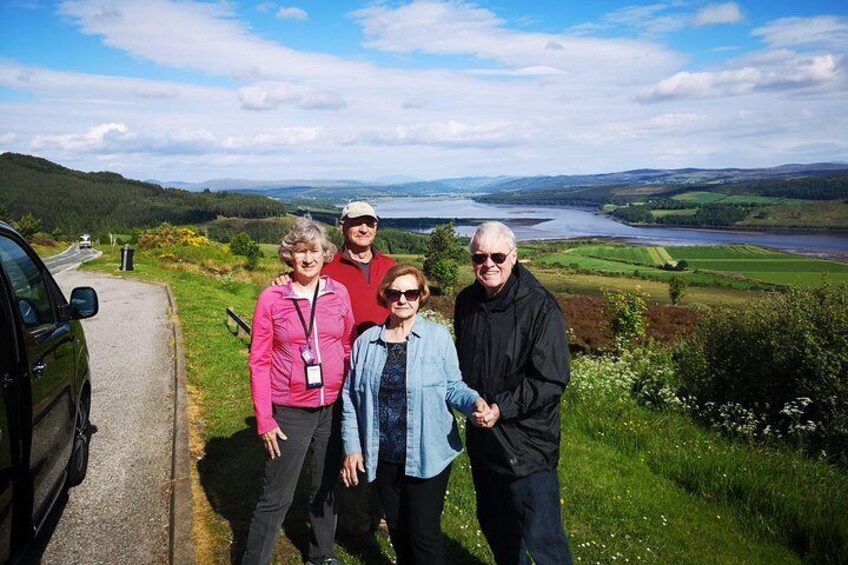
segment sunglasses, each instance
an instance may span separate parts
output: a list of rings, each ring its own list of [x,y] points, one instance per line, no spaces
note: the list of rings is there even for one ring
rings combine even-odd
[[[485,264],[490,256],[494,263],[499,265],[505,262],[509,254],[513,250],[511,250],[506,253],[494,253],[490,254],[480,253],[475,253],[471,255],[472,262],[477,265]]]
[[[398,301],[402,295],[405,297],[407,301],[415,301],[419,299],[422,292],[420,288],[418,289],[410,289],[403,291],[398,290],[394,289],[387,289],[385,292],[385,296],[389,301],[394,302]]]

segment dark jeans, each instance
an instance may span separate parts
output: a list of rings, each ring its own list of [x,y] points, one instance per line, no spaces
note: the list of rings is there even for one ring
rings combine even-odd
[[[572,556],[562,522],[558,478],[556,470],[538,472],[521,478],[506,477],[481,468],[477,465],[472,465],[472,474],[476,492],[478,520],[498,565],[529,565],[531,556],[537,565],[572,565]]]
[[[311,529],[308,559],[315,561],[332,556],[336,523],[335,492],[339,478],[340,460],[340,433],[338,408],[333,406],[314,409],[293,408],[274,405],[274,417],[288,440],[278,440],[282,454],[274,459],[267,457],[262,492],[254,512],[249,531],[246,548],[242,563],[246,565],[270,563],[273,556],[273,549],[282,524],[292,501],[299,476],[307,453],[311,446],[311,485],[309,515]]]
[[[391,541],[396,553],[398,565],[445,565],[445,552],[441,529],[441,519],[451,466],[450,464],[437,476],[427,479],[422,479],[405,476],[403,465],[379,461],[375,481],[384,508]]]

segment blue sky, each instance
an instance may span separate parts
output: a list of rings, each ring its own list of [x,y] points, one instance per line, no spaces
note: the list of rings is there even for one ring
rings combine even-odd
[[[0,150],[35,154],[81,170],[112,170],[134,178],[195,181],[226,177],[262,179],[375,178],[392,174],[429,178],[474,175],[520,175],[606,172],[643,167],[747,167],[848,159],[848,5],[844,2],[525,2],[326,2],[204,2],[156,0],[6,0],[0,4]]]

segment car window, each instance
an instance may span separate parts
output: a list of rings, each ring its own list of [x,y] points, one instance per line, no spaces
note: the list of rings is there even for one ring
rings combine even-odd
[[[14,241],[6,237],[0,236],[0,259],[3,269],[12,289],[24,325],[31,328],[41,325],[55,322],[54,310],[43,274],[21,246]]]

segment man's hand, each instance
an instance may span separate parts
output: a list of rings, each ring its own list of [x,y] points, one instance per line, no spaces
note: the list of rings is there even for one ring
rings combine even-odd
[[[287,284],[292,280],[290,272],[286,272],[279,275],[271,282],[272,286],[283,286]]]
[[[481,427],[490,429],[494,427],[500,417],[500,410],[497,404],[493,403],[489,405],[489,411],[482,419]]]
[[[358,472],[365,472],[363,457],[361,453],[355,453],[345,456],[340,474],[342,482],[348,487],[359,485]]]
[[[484,427],[486,417],[490,414],[490,408],[487,402],[481,397],[475,401],[475,403],[470,420],[472,424],[478,427]]]
[[[260,437],[263,442],[264,448],[269,457],[274,459],[282,454],[278,442],[278,438],[283,441],[287,440],[287,436],[283,433],[279,427],[277,427],[267,432],[263,433]]]

